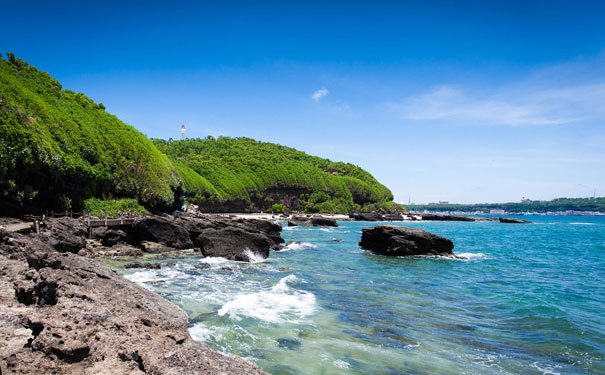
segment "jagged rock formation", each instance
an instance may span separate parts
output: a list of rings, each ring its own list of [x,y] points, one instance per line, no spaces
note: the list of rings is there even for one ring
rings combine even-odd
[[[121,375],[146,374],[165,375],[188,374],[265,374],[258,367],[239,358],[223,356],[203,343],[192,340],[188,333],[188,318],[185,312],[161,297],[123,278],[96,260],[66,252],[60,253],[37,235],[26,236],[0,231],[0,340],[2,347],[0,354],[0,374],[104,374]]]
[[[364,228],[362,231],[362,237],[359,243],[361,247],[369,250],[377,254],[391,256],[435,255],[448,256],[454,256],[452,250],[454,246],[453,242],[447,238],[441,237],[421,229],[398,226],[385,225],[376,227]]]

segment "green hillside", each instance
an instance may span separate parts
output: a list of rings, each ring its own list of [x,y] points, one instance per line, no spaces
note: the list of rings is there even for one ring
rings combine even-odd
[[[398,205],[394,205],[392,193],[367,172],[357,166],[312,156],[300,151],[275,144],[261,142],[247,138],[209,137],[205,139],[193,139],[181,141],[154,140],[155,145],[173,161],[185,183],[184,190],[191,200],[208,207],[223,205],[233,205],[245,208],[267,210],[274,204],[282,204],[291,208],[311,212],[334,212],[345,213],[353,211],[364,211],[402,209]]]
[[[19,212],[34,210],[77,210],[93,207],[95,212],[118,211],[122,207],[132,207],[137,202],[151,209],[167,210],[179,205],[182,198],[199,204],[204,211],[235,211],[295,209],[310,212],[392,211],[404,209],[392,202],[393,194],[367,172],[356,166],[311,156],[291,148],[244,138],[213,138],[178,141],[149,140],[140,132],[105,111],[103,104],[97,104],[83,94],[63,89],[57,80],[9,53],[5,59],[0,58],[0,203],[5,207],[17,207]],[[119,202],[102,202],[118,198],[136,199]]]
[[[142,134],[105,111],[103,104],[96,104],[83,94],[63,89],[60,83],[47,73],[40,71],[9,53],[7,60],[0,59],[0,190],[3,199],[29,206],[61,210],[82,208],[82,200],[89,197],[131,197],[150,207],[161,207],[173,205],[174,197],[173,190],[177,188],[179,182],[169,160]]]

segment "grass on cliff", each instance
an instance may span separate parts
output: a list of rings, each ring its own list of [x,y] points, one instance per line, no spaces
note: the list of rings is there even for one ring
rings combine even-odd
[[[142,133],[120,121],[117,117],[106,112],[103,104],[94,102],[83,94],[63,89],[60,83],[45,72],[40,71],[9,53],[7,60],[0,59],[0,190],[26,205],[42,207],[48,207],[47,203],[58,202],[63,206],[79,209],[84,199],[90,197],[132,197],[149,206],[167,206],[173,202],[173,191],[179,182],[169,160]],[[54,206],[58,209],[68,209],[73,208]]]
[[[209,137],[205,139],[190,139],[182,141],[153,140],[157,148],[171,158],[184,182],[185,193],[194,201],[217,200],[227,201],[236,199],[254,203],[258,209],[269,209],[274,204],[280,204],[284,202],[272,200],[266,192],[272,190],[297,191],[304,210],[312,212],[324,212],[345,213],[353,211],[385,210],[394,209],[392,193],[368,172],[354,165],[311,156],[295,149],[271,143],[260,142],[249,138]]]
[[[114,218],[126,213],[139,214],[150,213],[134,199],[124,199],[104,200],[95,198],[91,198],[84,201],[84,211],[93,216],[103,217],[106,216]]]

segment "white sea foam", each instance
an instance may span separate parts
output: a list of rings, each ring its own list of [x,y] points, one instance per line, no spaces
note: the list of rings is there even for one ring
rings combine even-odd
[[[211,265],[223,265],[223,264],[232,262],[231,260],[221,257],[205,257],[200,261]]]
[[[199,341],[206,342],[212,339],[219,341],[225,338],[221,332],[225,330],[225,328],[219,327],[208,327],[202,323],[198,323],[189,328],[189,332],[193,339]]]
[[[551,366],[546,364],[541,364],[541,363],[537,361],[533,363],[529,366],[537,370],[543,374],[541,375],[560,375],[560,373],[555,371],[555,369],[557,369],[561,367],[556,365],[555,366]]]
[[[258,263],[266,261],[269,258],[265,258],[261,255],[252,251],[251,249],[247,248],[244,250],[244,254],[249,258],[249,262],[252,263]]]
[[[305,242],[300,243],[294,242],[289,244],[281,251],[299,250],[310,249],[318,248],[316,247],[318,246],[311,243]]]
[[[463,259],[464,260],[469,260],[486,259],[489,257],[483,253],[457,253],[456,256]]]
[[[240,295],[223,305],[218,312],[219,317],[227,314],[234,319],[239,320],[244,316],[273,323],[294,322],[298,322],[303,318],[313,313],[315,308],[315,297],[312,293],[291,288],[287,283],[297,281],[296,276],[290,275],[283,278],[274,286],[271,289],[262,291],[256,293]]]
[[[332,362],[334,366],[335,366],[341,369],[348,369],[350,368],[350,364],[348,362],[340,360],[336,360]]]
[[[175,270],[171,269],[163,269],[159,270],[143,270],[137,271],[131,274],[125,275],[124,277],[136,283],[140,284],[148,282],[160,281],[164,281],[172,279],[178,277],[181,273]]]
[[[594,223],[577,222],[576,222],[572,222],[568,224],[572,225],[594,225]]]

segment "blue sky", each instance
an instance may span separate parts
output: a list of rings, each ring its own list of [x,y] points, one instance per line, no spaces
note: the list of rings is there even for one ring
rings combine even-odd
[[[60,80],[66,88],[84,93],[107,106],[107,110],[151,137],[178,138],[180,125],[186,124],[188,137],[245,136],[291,146],[315,155],[350,162],[367,169],[394,192],[397,201],[499,202],[562,197],[605,195],[605,1],[479,1],[319,2],[307,1],[292,5],[287,2],[127,2],[28,2],[4,0],[0,28],[0,52],[10,51]]]

